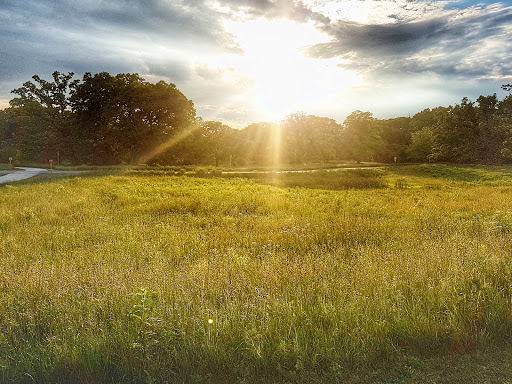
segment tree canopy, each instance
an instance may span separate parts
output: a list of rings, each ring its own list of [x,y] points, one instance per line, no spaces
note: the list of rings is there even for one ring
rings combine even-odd
[[[343,160],[391,162],[440,162],[493,164],[512,162],[512,85],[506,84],[501,87],[510,94],[500,101],[496,95],[481,96],[474,101],[464,98],[457,105],[423,110],[413,116],[388,119],[377,119],[368,111],[353,111],[341,125],[332,119],[299,112],[288,115],[278,124],[254,123],[241,130],[235,130],[220,122],[203,120],[196,116],[194,105],[174,84],[161,81],[152,84],[136,74],[85,73],[81,79],[75,79],[72,71],[66,74],[55,71],[49,81],[36,75],[12,92],[17,96],[10,101],[10,107],[0,111],[0,161],[6,162],[9,156],[20,162],[47,162],[51,159],[76,164],[97,164],[101,165],[151,163],[157,164],[244,165],[261,165],[294,164]]]
[[[26,150],[20,150],[20,145],[27,140],[40,143],[32,149],[29,157],[33,160],[47,161],[59,153],[62,159],[75,163],[104,164],[136,163],[143,154],[172,135],[194,123],[196,116],[194,105],[174,85],[161,81],[155,84],[147,82],[137,74],[120,74],[113,76],[105,72],[97,74],[85,73],[82,80],[72,80],[73,73],[64,74],[53,72],[53,81],[42,80],[38,75],[33,77],[35,82],[25,82],[21,88],[12,91],[19,96],[10,102],[11,108],[2,113],[13,116],[19,128],[16,142],[17,158],[26,159]]]

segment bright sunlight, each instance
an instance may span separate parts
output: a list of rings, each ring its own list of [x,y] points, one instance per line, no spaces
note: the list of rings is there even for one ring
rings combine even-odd
[[[237,40],[244,50],[244,55],[230,56],[225,56],[219,64],[234,67],[236,71],[253,80],[254,88],[253,105],[259,110],[266,111],[269,117],[275,120],[295,111],[306,109],[308,105],[315,104],[326,98],[333,97],[349,87],[358,85],[359,81],[355,73],[344,70],[339,67],[340,59],[320,60],[305,57],[304,48],[320,41],[329,41],[328,37],[315,29],[312,24],[299,24],[289,21],[271,21],[263,19],[248,21],[225,21],[224,25],[227,31],[237,36]]]

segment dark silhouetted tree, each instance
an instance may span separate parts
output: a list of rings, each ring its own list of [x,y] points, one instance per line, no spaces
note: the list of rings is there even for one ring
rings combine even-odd
[[[84,143],[84,150],[80,156],[82,161],[101,164],[134,163],[154,148],[169,140],[181,130],[186,128],[195,122],[195,111],[193,103],[184,96],[174,85],[161,81],[155,84],[147,82],[137,74],[121,74],[114,76],[104,72],[94,75],[86,73],[72,98],[72,107],[80,124],[80,141]]]
[[[19,96],[10,101],[11,107],[29,112],[37,104],[44,109],[37,112],[38,117],[37,124],[32,127],[27,126],[29,120],[25,119],[23,129],[26,135],[34,135],[34,140],[38,140],[42,136],[44,143],[44,148],[41,160],[47,161],[51,158],[56,158],[61,153],[71,156],[71,148],[74,144],[72,137],[72,132],[75,121],[70,110],[69,99],[70,95],[74,92],[78,82],[77,80],[72,81],[74,74],[71,72],[65,74],[55,71],[52,75],[52,81],[44,80],[35,74],[32,78],[35,82],[29,81],[24,83],[22,87],[13,90],[12,92]],[[27,117],[26,113],[20,112],[20,115]]]
[[[375,160],[383,162],[393,162],[396,156],[398,162],[406,161],[408,157],[407,153],[407,149],[411,143],[412,138],[411,137],[412,127],[411,123],[412,119],[407,117],[400,117],[386,120],[380,120],[376,123],[380,126],[380,136],[382,140],[382,150],[378,153],[375,154]]]
[[[17,137],[16,134],[19,126],[17,117],[13,108],[8,108],[0,111],[0,162],[8,162],[9,158],[16,158],[16,141]]]

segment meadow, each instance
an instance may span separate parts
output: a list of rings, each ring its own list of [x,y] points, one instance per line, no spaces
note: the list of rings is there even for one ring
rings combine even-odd
[[[0,188],[0,383],[369,383],[512,382],[511,363],[496,364],[497,358],[511,360],[512,306],[512,167],[457,167],[438,164],[290,174],[226,175],[208,171],[185,174],[181,171],[136,169],[51,178],[47,175]]]

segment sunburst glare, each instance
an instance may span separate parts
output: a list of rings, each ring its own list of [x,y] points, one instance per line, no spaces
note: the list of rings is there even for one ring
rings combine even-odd
[[[233,67],[238,72],[253,80],[254,91],[252,103],[254,108],[264,112],[267,118],[275,120],[289,113],[302,109],[322,99],[343,92],[347,87],[358,85],[359,81],[355,73],[341,69],[338,65],[339,59],[320,60],[307,57],[304,53],[305,47],[320,42],[325,42],[329,40],[328,36],[318,31],[311,23],[305,24],[299,24],[289,21],[271,21],[263,19],[242,22],[238,21],[225,21],[225,29],[237,36],[237,40],[244,49],[244,55],[236,55],[224,56],[218,64]]]

